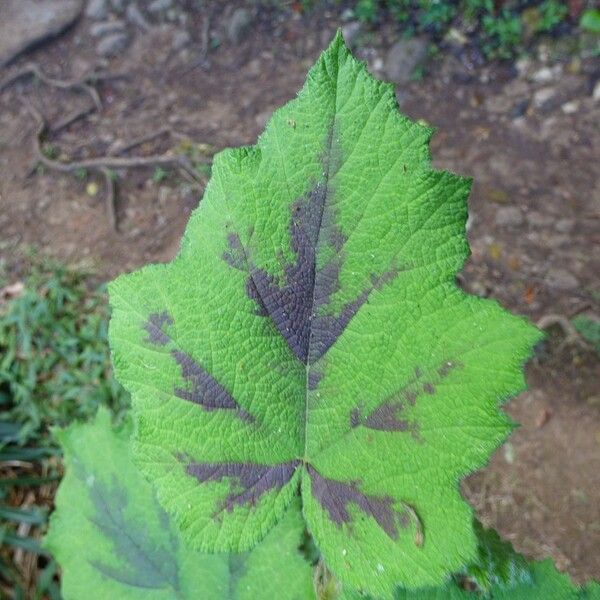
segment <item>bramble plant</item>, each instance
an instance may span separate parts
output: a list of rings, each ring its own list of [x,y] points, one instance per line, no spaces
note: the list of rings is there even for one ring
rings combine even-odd
[[[523,319],[509,314],[495,302],[467,295],[455,285],[455,276],[469,254],[464,229],[470,180],[431,168],[427,143],[433,131],[399,114],[393,88],[372,78],[347,50],[339,33],[311,70],[297,98],[275,113],[256,146],[225,151],[216,156],[204,198],[188,224],[180,254],[170,264],[149,266],[113,281],[109,289],[113,312],[109,334],[116,377],[132,395],[132,420],[113,430],[106,411],[92,424],[76,424],[58,434],[65,448],[66,470],[46,543],[64,569],[63,586],[65,598],[247,599],[370,598],[464,598],[474,591],[500,598],[579,598],[595,590],[578,590],[549,563],[529,564],[473,521],[473,512],[459,492],[459,480],[484,464],[514,426],[498,405],[524,388],[522,366],[541,334]]]

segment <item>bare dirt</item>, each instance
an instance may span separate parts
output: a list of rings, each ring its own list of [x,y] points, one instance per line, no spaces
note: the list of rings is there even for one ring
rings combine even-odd
[[[505,306],[536,321],[548,315],[600,314],[600,181],[598,177],[600,138],[600,102],[591,96],[600,68],[596,61],[566,55],[550,60],[540,51],[541,56],[515,66],[469,67],[450,54],[430,63],[426,77],[397,91],[403,112],[438,127],[431,148],[435,165],[474,177],[468,228],[473,254],[460,277],[461,284],[473,293],[498,299]],[[45,73],[68,80],[96,68],[124,76],[97,83],[103,107],[49,138],[53,152],[63,161],[104,155],[137,138],[167,127],[172,131],[133,149],[127,155],[158,154],[176,146],[198,151],[254,143],[271,111],[294,96],[314,59],[332,37],[338,24],[327,14],[279,19],[269,12],[256,12],[251,29],[235,44],[222,35],[222,45],[204,52],[203,27],[207,13],[189,8],[185,28],[192,40],[179,49],[174,41],[182,26],[157,21],[148,32],[128,25],[132,42],[110,59],[99,59],[90,30],[94,21],[84,17],[70,31],[0,71],[0,81],[34,60]],[[494,526],[521,551],[534,558],[550,557],[579,581],[600,577],[600,366],[597,355],[568,340],[559,327],[550,327],[551,335],[527,369],[530,390],[509,403],[508,412],[523,425],[485,469],[465,481],[464,489],[485,524]],[[151,261],[166,261],[174,255],[190,213],[200,200],[203,187],[171,170],[164,175],[152,169],[118,170],[116,209],[118,232],[112,229],[107,218],[102,177],[95,173],[67,175],[35,167],[33,148],[36,124],[25,105],[32,104],[53,124],[90,104],[87,94],[61,90],[24,78],[0,93],[0,258],[10,264],[18,248],[28,245],[106,279]],[[359,52],[382,78],[380,58],[390,41],[388,32],[371,35]],[[233,9],[212,9],[209,32],[223,31]]]

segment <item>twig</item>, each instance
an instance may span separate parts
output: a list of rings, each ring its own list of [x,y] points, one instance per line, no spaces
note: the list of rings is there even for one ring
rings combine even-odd
[[[102,168],[101,171],[104,177],[106,190],[105,201],[108,221],[112,229],[116,232],[118,231],[118,227],[116,215],[115,198],[115,183],[109,168]]]
[[[37,78],[44,83],[48,85],[59,89],[78,90],[85,92],[90,96],[97,110],[102,110],[102,103],[99,95],[97,91],[89,82],[108,77],[98,73],[89,74],[77,80],[62,80],[50,77],[44,73],[37,64],[29,63],[25,67],[9,78],[0,84],[0,93],[22,78],[32,76]]]
[[[123,154],[136,147],[146,143],[164,135],[170,135],[173,133],[169,127],[165,127],[158,130],[145,135],[141,137],[135,139],[129,143],[121,147],[119,147],[108,153],[110,156],[114,156],[118,155]]]
[[[102,168],[115,169],[161,166],[182,169],[198,180],[197,175],[190,160],[185,155],[153,155],[145,157],[129,157],[107,156],[99,157],[66,163],[48,158],[43,153],[41,147],[41,138],[48,127],[42,114],[30,104],[26,106],[38,123],[34,143],[34,151],[39,162],[50,169],[65,173],[70,173],[81,170],[101,170]]]
[[[75,122],[81,119],[86,117],[97,109],[93,105],[83,109],[75,112],[68,116],[64,118],[56,124],[50,127],[52,133],[56,134],[65,129]]]
[[[208,54],[210,39],[210,15],[206,14],[205,18],[203,19],[201,33],[201,41],[200,58],[203,62],[205,60]]]

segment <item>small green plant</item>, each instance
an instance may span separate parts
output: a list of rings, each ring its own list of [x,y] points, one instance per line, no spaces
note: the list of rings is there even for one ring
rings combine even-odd
[[[384,22],[390,17],[400,25],[404,35],[419,33],[431,35],[433,39],[439,42],[449,33],[458,31],[466,43],[478,45],[489,59],[505,59],[514,57],[535,35],[552,32],[562,23],[568,21],[568,9],[564,2],[557,0],[539,0],[535,2],[496,2],[488,0],[358,0],[354,4],[354,14],[357,19],[369,24]],[[584,14],[589,15],[582,20],[582,28],[588,23],[593,27],[594,10],[589,10]]]
[[[596,352],[600,354],[600,322],[584,315],[579,315],[572,320],[573,325],[577,331],[592,347]]]
[[[519,16],[514,14],[507,10],[503,10],[498,16],[488,14],[484,16],[482,21],[484,30],[488,36],[487,40],[483,43],[484,52],[490,57],[497,58],[509,58],[514,55],[515,50],[520,44],[522,32],[522,24]]]
[[[179,256],[169,264],[150,266],[112,282],[110,339],[116,376],[132,395],[132,420],[113,430],[104,411],[92,425],[75,425],[59,435],[66,453],[67,475],[59,493],[46,546],[63,565],[65,599],[93,598],[222,599],[323,599],[470,597],[469,588],[501,599],[514,592],[521,598],[580,598],[584,594],[546,562],[530,566],[473,521],[473,511],[459,494],[459,480],[484,464],[514,426],[498,406],[525,387],[522,368],[541,332],[491,301],[467,295],[456,286],[455,276],[469,253],[464,229],[470,180],[431,168],[428,145],[432,130],[399,114],[392,86],[377,81],[350,55],[339,34],[312,69],[299,96],[274,114],[257,145],[218,153],[204,198],[189,222]]]
[[[540,5],[539,10],[540,17],[537,27],[537,31],[542,33],[551,31],[564,20],[568,13],[568,9],[564,2],[560,2],[559,0],[546,0]]]
[[[600,9],[594,9],[590,8],[583,13],[580,20],[580,27],[584,30],[593,33],[600,33]]]
[[[161,183],[167,179],[168,175],[168,171],[167,171],[161,167],[157,167],[154,171],[153,176],[153,182],[158,184]]]

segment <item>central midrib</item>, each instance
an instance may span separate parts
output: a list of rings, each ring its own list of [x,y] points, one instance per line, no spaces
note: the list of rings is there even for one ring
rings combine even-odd
[[[334,79],[332,79],[334,85],[333,108],[333,113],[325,147],[324,159],[326,162],[326,166],[324,174],[324,200],[322,204],[317,231],[315,243],[315,253],[312,294],[310,304],[310,318],[309,336],[305,369],[305,404],[304,427],[304,438],[303,463],[308,461],[307,454],[308,434],[309,400],[308,396],[309,384],[309,379],[311,364],[311,345],[313,337],[312,321],[314,316],[315,302],[315,293],[317,278],[317,253],[319,245],[323,218],[329,198],[330,171],[332,150],[334,139],[335,124],[337,113],[337,100],[339,65],[339,54],[335,68]]]

